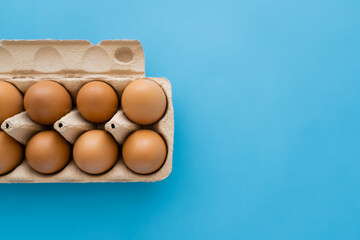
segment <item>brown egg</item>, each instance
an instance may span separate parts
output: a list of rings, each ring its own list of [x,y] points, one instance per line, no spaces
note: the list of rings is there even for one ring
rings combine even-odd
[[[55,173],[61,170],[66,166],[69,161],[71,157],[71,149],[70,145],[58,132],[54,131],[43,131],[33,136],[27,144],[25,153],[27,161],[32,168],[37,171],[44,174],[50,174]]]
[[[134,122],[139,124],[146,125],[151,124],[157,121],[162,117],[165,112],[167,103],[166,96],[162,88],[156,83],[150,80],[143,79],[139,79],[129,84],[125,89],[122,96],[122,107],[124,112],[128,118]]]
[[[11,171],[16,168],[23,159],[24,155],[24,150],[22,145],[11,137],[6,133],[2,131],[0,131],[0,175],[5,174]]]
[[[129,136],[125,141],[123,145],[122,152],[123,158],[125,163],[128,168],[137,173],[144,174],[148,174],[154,172],[160,168],[163,164],[166,158],[167,150],[166,144],[161,136],[157,132],[150,130],[145,129],[136,131]]]
[[[73,150],[73,157],[76,164],[79,168],[85,172],[92,174],[100,174],[105,172],[112,168],[116,162],[118,158],[118,145],[112,136],[108,133],[102,130],[91,130],[81,135],[75,143]]]
[[[78,109],[81,115],[87,120],[91,122],[98,123],[104,122],[110,120],[116,112],[118,108],[118,99],[117,95],[115,91],[109,84],[99,81],[94,81],[86,84],[79,90],[76,101]]]
[[[66,89],[60,84],[56,82],[52,81],[42,81],[36,83],[29,88],[25,94],[24,99],[25,110],[31,119],[41,124],[46,125],[52,125],[58,120],[72,110],[72,100],[70,95]]]
[[[23,101],[23,96],[21,92],[13,85],[7,82],[1,81],[0,82],[0,125],[8,118],[9,118],[23,111],[24,110]]]

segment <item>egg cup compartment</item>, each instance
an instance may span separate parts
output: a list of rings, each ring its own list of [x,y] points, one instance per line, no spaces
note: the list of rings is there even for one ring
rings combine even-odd
[[[62,84],[70,93],[75,104],[77,92],[85,84],[92,81],[102,81],[111,85],[119,96],[119,108],[115,115],[108,122],[100,124],[90,123],[82,117],[76,108],[56,122],[52,128],[58,131],[72,145],[81,134],[92,129],[103,129],[109,132],[121,146],[128,135],[134,131],[143,127],[132,122],[125,116],[121,108],[120,100],[124,88],[133,81],[139,78],[144,78],[144,56],[141,45],[138,41],[124,40],[104,41],[95,46],[87,41],[63,41],[49,40],[27,41],[4,41],[0,42],[0,59],[6,59],[5,64],[0,62],[0,81],[6,81],[12,83],[24,94],[31,85],[39,81],[52,80]],[[112,182],[150,182],[163,180],[171,173],[172,167],[173,138],[174,132],[174,117],[171,93],[171,84],[166,78],[146,78],[159,84],[165,92],[167,99],[167,109],[163,117],[157,122],[144,128],[149,128],[159,133],[164,139],[167,145],[167,157],[163,166],[156,172],[146,175],[137,174],[127,168],[119,152],[119,158],[114,167],[107,172],[99,175],[93,175],[85,173],[76,166],[73,160],[62,170],[55,174],[47,175],[39,173],[32,169],[25,160],[15,169],[10,173],[0,176],[0,182],[6,183],[19,182]],[[33,122],[27,115],[25,111],[4,121],[1,127],[6,132],[21,143],[26,144],[31,137],[38,132],[49,128]],[[62,68],[54,67],[61,62]],[[106,68],[103,62],[107,63]],[[29,69],[25,70],[26,65]]]

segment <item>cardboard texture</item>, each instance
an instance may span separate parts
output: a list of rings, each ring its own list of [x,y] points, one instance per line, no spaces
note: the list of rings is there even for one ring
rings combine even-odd
[[[94,45],[85,40],[1,40],[0,45],[0,81],[6,81],[12,83],[24,94],[30,86],[36,82],[46,80],[52,80],[60,83],[70,92],[74,103],[78,91],[85,83],[95,80],[103,81],[111,85],[116,91],[120,100],[124,88],[131,82],[139,78],[145,78],[145,64],[143,50],[139,40],[106,40]],[[38,173],[31,168],[25,160],[13,171],[0,177],[0,183],[83,182],[151,182],[163,180],[171,173],[172,167],[173,140],[174,134],[174,115],[172,102],[171,85],[166,78],[146,78],[160,84],[167,96],[167,109],[163,118],[156,123],[146,127],[154,130],[161,134],[166,141],[168,149],[167,158],[163,166],[157,172],[147,175],[137,174],[128,169],[121,158],[119,153],[120,158],[112,169],[104,174],[96,175],[90,175],[80,170],[75,164],[73,160],[59,173],[48,175]],[[94,124],[87,121],[81,116],[76,108],[56,122],[53,127],[57,131],[72,145],[80,135],[86,131],[93,129],[104,129],[112,134],[117,142],[121,145],[129,134],[142,127],[127,119],[120,107],[120,108],[110,121],[104,124]],[[18,141],[25,145],[32,136],[46,127],[33,122],[24,111],[4,121],[1,128]]]

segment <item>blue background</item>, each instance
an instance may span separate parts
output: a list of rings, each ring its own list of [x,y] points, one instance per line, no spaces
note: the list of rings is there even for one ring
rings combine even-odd
[[[159,183],[53,184],[18,184],[0,185],[0,235],[2,239],[12,238],[108,239],[360,239],[360,59],[360,2],[355,0],[252,1],[74,1],[65,0],[48,3],[44,1],[2,1],[0,11],[0,39],[89,39],[93,44],[105,39],[140,39],[145,51],[147,76],[166,77],[172,82],[175,113],[175,136],[173,173],[167,179]]]

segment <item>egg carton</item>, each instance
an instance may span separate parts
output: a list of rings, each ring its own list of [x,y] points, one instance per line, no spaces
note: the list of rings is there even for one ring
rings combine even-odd
[[[61,84],[70,92],[74,104],[79,89],[85,84],[91,81],[98,80],[106,82],[114,88],[120,100],[124,88],[133,81],[139,78],[145,78],[145,68],[144,53],[140,42],[136,40],[105,40],[96,45],[84,40],[1,40],[0,45],[0,81],[6,81],[12,83],[24,94],[31,85],[39,81],[52,80]],[[130,121],[124,114],[120,105],[117,112],[107,123],[99,124],[90,123],[84,119],[76,108],[56,122],[53,127],[58,132],[72,145],[82,133],[92,129],[102,129],[109,132],[121,146],[127,136],[132,132],[141,128],[152,129],[162,135],[167,145],[167,157],[163,166],[154,173],[146,175],[137,174],[127,168],[119,153],[119,159],[112,169],[105,173],[98,175],[93,175],[85,173],[76,166],[73,160],[62,170],[55,174],[47,175],[39,173],[32,169],[25,160],[13,171],[0,177],[0,183],[83,182],[151,182],[163,180],[171,173],[172,167],[173,142],[174,134],[174,116],[172,100],[171,84],[166,78],[146,78],[159,84],[163,89],[167,97],[167,109],[161,120],[149,126],[140,126]],[[36,123],[29,118],[25,111],[5,120],[0,128],[25,146],[33,134],[50,128]]]

